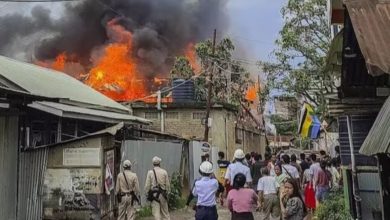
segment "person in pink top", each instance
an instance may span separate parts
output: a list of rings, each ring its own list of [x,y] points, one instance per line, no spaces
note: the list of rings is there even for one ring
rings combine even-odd
[[[239,173],[235,175],[233,185],[233,189],[229,191],[228,195],[227,200],[228,207],[231,212],[231,220],[255,220],[252,213],[254,209],[255,209],[257,205],[258,197],[253,189],[243,188],[246,182],[246,178],[244,174]]]

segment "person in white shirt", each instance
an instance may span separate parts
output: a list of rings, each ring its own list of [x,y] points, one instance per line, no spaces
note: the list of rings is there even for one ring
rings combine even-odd
[[[233,181],[236,174],[241,173],[245,175],[246,177],[246,181],[248,186],[250,187],[252,180],[250,169],[249,167],[244,165],[243,162],[244,158],[245,160],[245,155],[243,151],[241,149],[237,149],[234,154],[234,159],[236,162],[229,165],[226,172],[225,177],[226,182],[232,186],[233,186]]]
[[[309,169],[310,171],[311,179],[314,183],[316,181],[318,173],[321,169],[320,164],[321,163],[317,162],[317,158],[316,154],[311,154],[310,157],[312,161],[312,164],[311,164]]]
[[[299,184],[300,176],[298,169],[290,164],[290,156],[285,154],[282,158],[283,162],[282,168],[283,170],[281,171],[291,178],[296,179],[298,182]]]
[[[262,177],[259,179],[257,187],[258,192],[259,196],[259,208],[263,210],[264,216],[263,220],[269,220],[270,216],[271,214],[273,218],[278,218],[280,215],[280,206],[279,199],[277,193],[277,185],[275,177],[268,175],[270,174],[268,169],[266,168],[262,168]]]

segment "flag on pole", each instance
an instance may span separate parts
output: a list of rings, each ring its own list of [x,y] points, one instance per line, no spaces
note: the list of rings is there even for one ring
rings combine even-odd
[[[316,139],[318,136],[321,127],[321,123],[318,118],[314,113],[314,111],[312,107],[308,103],[304,103],[304,105],[301,110],[301,113],[299,123],[299,134],[303,137],[308,137],[312,139]]]

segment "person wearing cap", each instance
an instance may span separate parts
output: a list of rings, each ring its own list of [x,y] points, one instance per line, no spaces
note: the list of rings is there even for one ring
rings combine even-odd
[[[118,220],[131,220],[135,219],[136,210],[135,210],[133,202],[134,200],[138,200],[138,197],[140,193],[139,183],[137,175],[131,171],[132,163],[128,160],[123,161],[123,169],[124,171],[118,174],[116,182],[115,194],[120,201],[119,204],[119,213]]]
[[[144,187],[145,192],[149,192],[157,187],[162,191],[158,193],[157,198],[154,198],[151,202],[152,209],[152,213],[155,219],[156,220],[169,220],[170,218],[168,207],[168,200],[167,196],[170,189],[170,184],[168,175],[167,170],[160,168],[161,158],[154,156],[152,161],[154,168],[148,171],[146,179],[145,188]]]
[[[246,182],[249,187],[252,181],[252,178],[249,167],[244,165],[243,162],[245,158],[245,154],[244,153],[241,149],[237,149],[234,154],[234,158],[235,162],[229,165],[226,172],[225,177],[226,183],[231,185],[229,186],[233,186],[233,181],[236,174],[240,173],[244,174],[246,178]]]
[[[197,197],[197,201],[195,219],[198,220],[217,220],[218,216],[216,206],[216,194],[219,188],[219,185],[217,179],[211,178],[213,173],[213,165],[209,161],[205,161],[200,164],[199,171],[202,177],[196,181],[192,190],[192,194]]]

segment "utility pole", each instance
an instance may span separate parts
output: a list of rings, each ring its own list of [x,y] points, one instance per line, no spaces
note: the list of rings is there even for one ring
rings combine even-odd
[[[212,96],[212,83],[214,67],[214,60],[212,60],[212,65],[208,67],[209,69],[209,73],[208,92],[207,100],[206,119],[204,137],[204,141],[208,142],[209,128],[209,120],[212,103],[211,104]],[[212,55],[213,57],[215,53],[216,41],[216,29],[214,29],[213,37],[212,50]]]

